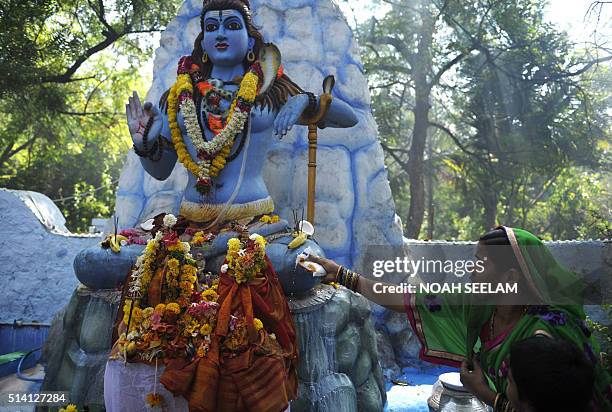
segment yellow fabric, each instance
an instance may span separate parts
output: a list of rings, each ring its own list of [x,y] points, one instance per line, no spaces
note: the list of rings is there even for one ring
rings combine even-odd
[[[249,217],[254,217],[259,215],[268,214],[274,211],[274,203],[271,196],[263,199],[242,204],[231,205],[227,210],[223,219],[224,221],[237,220]],[[226,204],[207,204],[183,201],[180,208],[180,215],[188,220],[200,223],[204,222],[208,222],[216,219]]]

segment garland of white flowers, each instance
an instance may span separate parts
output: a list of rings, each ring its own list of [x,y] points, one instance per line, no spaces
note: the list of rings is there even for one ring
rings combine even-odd
[[[168,118],[174,147],[180,162],[197,178],[196,189],[202,193],[206,193],[211,184],[211,177],[215,177],[224,167],[236,137],[243,129],[248,119],[255,100],[260,79],[256,73],[249,70],[242,79],[237,95],[230,108],[228,122],[221,132],[208,142],[204,138],[197,120],[196,108],[193,98],[193,86],[190,75],[186,73],[179,73],[177,81],[170,91],[168,98]],[[198,158],[202,151],[207,155],[199,164],[188,151],[177,121],[177,114],[180,109],[182,111],[188,136],[192,141],[198,152]]]
[[[236,137],[243,129],[249,116],[249,112],[242,112],[239,108],[234,108],[233,114],[225,128],[210,141],[204,140],[197,118],[197,112],[193,99],[183,99],[180,105],[180,109],[184,116],[187,133],[189,137],[192,141],[198,152],[205,152],[211,157],[221,151],[225,146],[232,145]]]

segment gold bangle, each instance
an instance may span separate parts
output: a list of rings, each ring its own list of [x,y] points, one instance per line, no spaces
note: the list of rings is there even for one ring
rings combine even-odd
[[[357,288],[358,282],[360,275],[359,275],[355,272],[353,272],[354,277],[353,280],[351,287],[351,291],[352,290],[355,292],[357,292]]]
[[[339,283],[339,275],[342,269],[342,265],[339,265],[335,276],[335,282],[338,283]]]
[[[342,285],[350,289],[350,281],[352,277],[351,272],[349,269],[345,269],[344,272],[344,276]]]
[[[497,412],[498,410],[498,403],[500,398],[502,394],[501,393],[497,393],[494,401],[493,408],[494,412]]]

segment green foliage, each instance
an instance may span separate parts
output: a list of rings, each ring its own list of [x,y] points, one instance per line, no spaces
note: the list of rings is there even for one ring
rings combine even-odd
[[[40,191],[53,199],[63,199],[57,203],[67,218],[67,226],[74,231],[86,231],[92,217],[110,215],[114,205],[114,192],[124,156],[131,145],[125,121],[125,101],[133,89],[144,95],[147,79],[141,78],[153,50],[152,34],[161,31],[181,1],[161,2],[145,0],[115,1],[49,0],[26,1],[0,0],[0,109],[0,185],[15,189]]]
[[[602,309],[608,314],[608,322],[597,322],[590,319],[587,319],[588,326],[593,330],[598,341],[601,345],[601,352],[603,356],[604,366],[609,373],[612,374],[612,327],[610,321],[612,321],[612,305],[608,304],[602,305]]]
[[[584,50],[571,43],[565,34],[543,20],[544,3],[535,1],[480,1],[476,2],[421,0],[425,8],[406,2],[395,2],[383,19],[370,21],[358,27],[366,71],[371,88],[373,109],[387,157],[391,184],[399,215],[406,219],[410,202],[408,183],[416,93],[414,70],[420,58],[429,58],[417,48],[423,35],[417,30],[426,14],[434,17],[435,27],[430,53],[432,64],[429,122],[430,127],[425,155],[426,214],[420,236],[472,240],[497,224],[524,227],[548,239],[578,239],[611,236],[610,185],[610,72],[608,51]]]

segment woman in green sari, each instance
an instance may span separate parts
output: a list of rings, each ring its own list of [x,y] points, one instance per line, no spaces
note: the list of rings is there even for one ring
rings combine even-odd
[[[583,307],[581,282],[576,275],[559,264],[539,238],[524,230],[500,227],[479,238],[475,256],[484,263],[482,271],[472,273],[471,283],[491,283],[494,291],[497,284],[518,284],[519,295],[450,295],[376,293],[389,288],[381,288],[380,283],[358,275],[329,260],[311,256],[309,260],[321,264],[329,274],[326,280],[339,282],[378,304],[399,312],[406,312],[410,323],[421,344],[420,358],[427,361],[462,368],[462,379],[464,386],[480,399],[498,411],[512,410],[505,394],[508,383],[509,355],[512,344],[532,336],[541,335],[572,342],[585,352],[593,364],[595,375],[592,411],[612,411],[612,381],[599,358],[599,347],[586,325]]]

